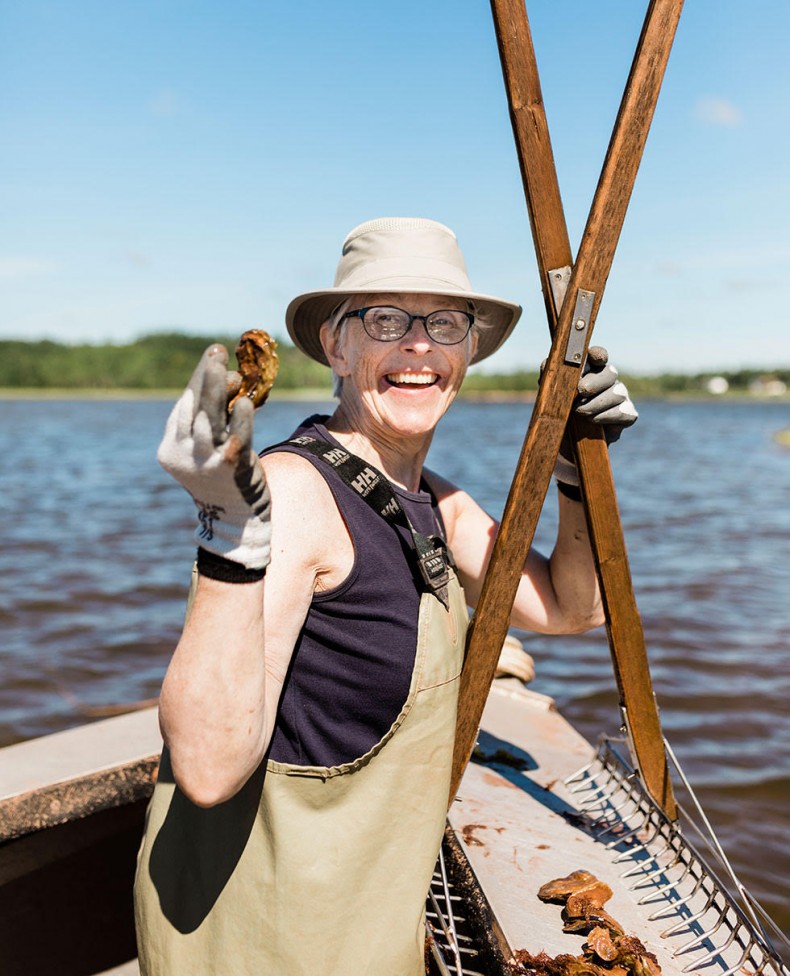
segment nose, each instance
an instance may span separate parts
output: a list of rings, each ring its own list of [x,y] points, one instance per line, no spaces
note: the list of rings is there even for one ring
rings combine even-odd
[[[433,342],[427,331],[426,325],[428,316],[424,316],[414,315],[408,330],[400,340],[400,344],[405,348],[412,348],[418,351],[426,351],[432,348]]]

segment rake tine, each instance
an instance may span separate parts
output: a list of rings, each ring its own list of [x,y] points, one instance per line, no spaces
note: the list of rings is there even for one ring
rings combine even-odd
[[[646,841],[639,840],[637,845],[636,843],[632,849],[621,853],[614,858],[612,863],[616,864],[628,860],[635,860],[635,855],[644,850],[649,856],[649,852],[646,845],[655,838],[657,831],[655,829]]]
[[[750,941],[739,960],[736,964],[732,966],[723,973],[719,974],[719,976],[730,976],[742,967],[746,962],[754,945],[753,939]],[[755,975],[761,972],[765,965],[765,959],[760,968],[756,971]]]
[[[628,842],[644,828],[647,822],[647,818],[645,818],[635,827],[631,829],[624,834],[611,841],[606,845],[606,849],[610,850],[616,847],[621,843]]]
[[[683,919],[677,924],[671,928],[661,933],[661,938],[667,938],[682,930],[701,918],[709,911],[714,900],[716,892],[714,890],[710,895],[703,909],[702,909],[695,914]],[[696,892],[696,890],[686,899],[686,903],[691,899]]]
[[[639,883],[631,887],[630,890],[635,890],[647,879],[666,872],[677,863],[677,857],[667,865],[661,865],[659,859],[667,850],[671,848],[671,844],[667,843],[661,849],[655,852],[647,851],[650,856],[648,861],[638,865],[628,870],[620,875],[621,879],[626,879],[637,876],[640,874],[647,874],[647,878],[641,879]],[[651,872],[650,867],[654,863],[656,866]]]
[[[666,877],[667,873],[667,869],[660,866],[629,887],[629,890],[636,892],[648,887],[664,887],[669,884],[674,885],[677,883]],[[660,882],[662,877],[666,878],[664,882]]]
[[[440,848],[438,860],[442,890],[447,908],[447,917],[442,913],[432,890],[429,891],[432,904],[436,912],[449,947],[452,953],[457,973],[461,975],[462,969],[460,950],[452,907],[452,899],[449,888],[443,849]]]
[[[452,976],[445,960],[437,939],[436,932],[430,921],[426,919],[426,924],[430,937],[430,945],[433,958],[439,971],[440,976]]]
[[[605,786],[597,786],[597,779],[591,778],[581,782],[571,789],[569,789],[569,793],[574,796],[580,793],[589,792],[596,796],[601,795],[604,790]]]
[[[673,952],[673,957],[677,957],[688,952],[692,952],[701,947],[704,942],[717,932],[724,922],[726,915],[726,911],[719,911],[719,918],[715,925],[679,948]],[[714,956],[718,951],[717,949]]]
[[[587,774],[589,770],[599,762],[597,755],[594,759],[580,769],[563,780],[563,784],[567,786],[574,782],[576,782]]]
[[[598,836],[599,841],[605,835],[619,827],[628,827],[627,820],[635,814],[639,808],[637,806],[633,811],[622,817],[618,817],[612,824],[601,831]],[[609,844],[605,848],[608,850],[617,845],[624,835],[620,835]],[[611,812],[616,815],[622,807],[625,806],[625,802],[618,808],[614,808]]]
[[[654,899],[656,895],[660,894],[664,897],[669,888],[676,892],[676,882],[667,878],[662,882],[657,880],[653,886],[653,890],[642,897],[637,903],[639,905],[651,903],[651,899]],[[630,890],[638,890],[635,887]],[[646,888],[646,885],[641,886]]]
[[[715,948],[683,969],[682,972],[686,973],[710,961],[718,956],[723,956],[735,939],[738,930],[738,926],[734,926],[727,940],[723,946]],[[724,912],[721,917],[719,922],[715,928],[705,935],[711,935],[715,933],[723,922],[726,916],[726,912]]]
[[[612,804],[611,808],[609,812],[613,815],[617,815],[620,822],[625,823],[638,812],[642,809],[638,801],[627,793],[619,804]],[[630,803],[634,808],[627,813],[621,813]]]

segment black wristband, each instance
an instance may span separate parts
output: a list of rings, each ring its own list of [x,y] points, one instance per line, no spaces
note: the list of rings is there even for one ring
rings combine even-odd
[[[558,491],[566,497],[577,502],[582,502],[581,488],[576,485],[571,485],[561,481],[556,481],[557,485]]]
[[[201,575],[218,581],[230,583],[252,583],[261,580],[265,575],[266,567],[249,569],[238,563],[232,561],[199,547],[197,551],[197,569]]]

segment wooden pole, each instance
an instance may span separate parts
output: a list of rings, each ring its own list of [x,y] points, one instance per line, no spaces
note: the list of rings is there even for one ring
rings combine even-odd
[[[571,418],[571,426],[590,533],[606,615],[607,629],[621,706],[635,766],[639,770],[648,791],[672,820],[677,814],[649,669],[644,634],[633,590],[626,548],[604,435],[600,427]],[[524,184],[550,330],[555,334],[558,309],[551,284],[551,274],[572,264],[571,248],[565,222],[527,14],[523,3],[510,0],[491,0],[516,145]]]
[[[549,319],[554,325],[553,341],[477,608],[467,636],[467,655],[462,676],[450,800],[454,797],[472,751],[509,619],[522,569],[531,544],[578,385],[579,370],[586,353],[645,144],[683,0],[651,0],[567,293],[558,316],[545,273],[543,285]],[[549,270],[572,263],[526,14],[521,0],[492,0],[516,140],[539,263],[550,260]],[[600,490],[614,499],[610,470],[607,479],[600,470],[606,448],[599,435],[585,435],[578,442],[585,498]],[[672,818],[676,815],[662,747],[663,770],[648,788]],[[639,665],[617,672],[622,695],[625,673],[630,690],[633,677],[644,686],[644,669]],[[616,590],[608,593],[607,618],[618,622],[613,632],[620,633],[621,614],[610,605],[624,594]],[[626,556],[615,546],[595,553],[599,566]],[[643,694],[635,703],[638,712],[656,710],[651,688],[647,702]],[[607,521],[590,520],[591,530],[598,539],[605,534]],[[627,616],[632,637],[633,616],[639,617],[634,603]],[[617,502],[604,517],[610,523]],[[618,587],[623,590],[622,570],[618,570]],[[567,258],[553,264],[554,255]]]

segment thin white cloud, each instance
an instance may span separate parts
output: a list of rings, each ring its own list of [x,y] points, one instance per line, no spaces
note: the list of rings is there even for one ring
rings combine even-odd
[[[696,115],[700,120],[709,125],[733,128],[739,127],[743,122],[743,114],[739,107],[727,99],[718,97],[705,97],[698,100],[695,107]]]
[[[674,278],[682,276],[685,270],[682,264],[678,262],[669,260],[657,262],[653,265],[653,270],[658,276],[665,277]]]
[[[0,257],[0,278],[13,280],[47,274],[54,270],[55,266],[52,262],[40,259],[21,257]]]
[[[763,282],[757,279],[737,278],[733,278],[725,281],[724,286],[728,291],[738,293],[744,293],[760,291],[765,287]]]
[[[181,106],[181,102],[177,93],[171,89],[162,89],[151,97],[149,101],[149,108],[152,114],[161,118],[170,118],[175,116],[179,113]]]
[[[122,260],[133,267],[140,269],[146,269],[152,266],[152,261],[149,255],[143,252],[134,250],[128,250],[122,255]]]

